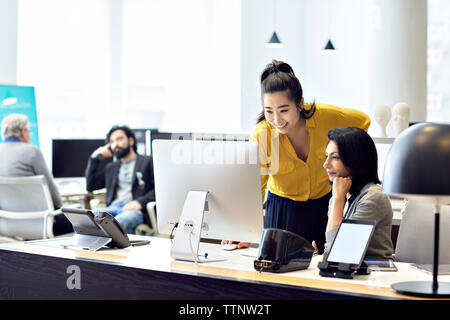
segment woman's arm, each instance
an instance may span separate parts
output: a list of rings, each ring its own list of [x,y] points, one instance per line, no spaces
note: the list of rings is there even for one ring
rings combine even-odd
[[[329,105],[324,105],[322,110],[320,111],[322,116],[325,118],[325,123],[331,124],[331,129],[335,128],[352,126],[360,128],[367,131],[371,123],[370,117],[363,112],[353,109],[340,107]]]
[[[259,157],[261,168],[261,177],[262,199],[263,202],[265,198],[265,192],[267,184],[269,178],[269,174],[270,170],[269,169],[271,164],[270,161],[270,145],[267,140],[270,140],[270,135],[268,138],[267,135],[269,134],[267,128],[259,128],[259,126],[255,128],[250,136],[249,141],[258,143]],[[263,134],[261,138],[261,133]]]
[[[352,182],[350,177],[337,177],[333,179],[332,196],[329,217],[327,226],[326,231],[339,227],[344,215],[344,209],[346,201],[347,194],[351,186]]]

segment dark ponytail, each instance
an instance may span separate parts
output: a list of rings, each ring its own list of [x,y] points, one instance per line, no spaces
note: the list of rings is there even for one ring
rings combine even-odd
[[[266,66],[262,73],[260,78],[261,90],[261,97],[262,101],[264,94],[284,91],[288,91],[289,98],[295,102],[298,107],[303,97],[303,92],[301,84],[290,65],[282,61],[272,60],[272,62]],[[316,109],[315,102],[314,102],[309,110],[302,109],[301,114],[303,118],[307,119],[312,117]],[[257,119],[257,123],[265,119],[264,108]]]

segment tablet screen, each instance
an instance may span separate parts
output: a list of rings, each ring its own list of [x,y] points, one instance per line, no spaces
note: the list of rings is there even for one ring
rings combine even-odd
[[[371,221],[349,220],[343,220],[340,226],[329,252],[327,259],[328,262],[339,263],[344,263],[359,266],[363,259],[370,239],[376,223]]]

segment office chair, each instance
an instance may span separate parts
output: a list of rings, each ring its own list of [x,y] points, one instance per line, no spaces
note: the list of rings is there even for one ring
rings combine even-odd
[[[415,200],[408,200],[404,212],[400,225],[395,253],[395,259],[400,262],[404,262],[422,264],[433,264],[433,258],[434,220],[433,208],[433,204],[428,203]],[[450,206],[441,206],[440,219],[439,264],[450,264],[450,233],[447,231],[450,230]]]
[[[148,219],[151,225],[151,226],[144,223],[137,226],[135,230],[135,233],[141,235],[154,236],[158,236],[158,231],[156,217],[156,202],[154,201],[150,201],[152,202],[147,203],[146,207],[148,216]]]
[[[46,179],[42,174],[37,176],[19,177],[0,177],[0,235],[4,236],[29,240],[50,238],[54,237],[53,232],[53,217],[58,214],[62,214],[60,210],[55,210],[49,189]]]
[[[154,201],[150,201],[146,206],[150,221],[152,225],[153,232],[154,234],[152,235],[156,236],[159,234],[158,231],[156,215],[156,202]]]

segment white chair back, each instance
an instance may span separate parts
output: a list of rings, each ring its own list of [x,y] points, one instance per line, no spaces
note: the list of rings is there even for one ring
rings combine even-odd
[[[53,225],[54,206],[46,179],[42,174],[37,176],[21,177],[0,177],[0,235],[11,237],[16,237],[29,240],[53,237],[52,227]]]

